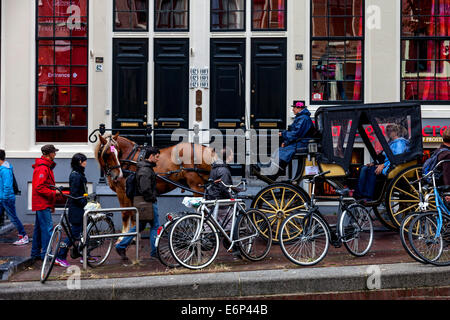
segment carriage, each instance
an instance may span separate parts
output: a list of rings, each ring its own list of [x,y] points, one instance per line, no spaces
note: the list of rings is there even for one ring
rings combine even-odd
[[[374,164],[383,164],[387,158],[390,163],[385,173],[376,176],[375,194],[372,200],[363,202],[365,206],[370,207],[383,225],[392,230],[398,229],[404,217],[409,213],[419,210],[419,201],[418,190],[410,183],[420,177],[422,160],[421,105],[409,103],[385,103],[344,106],[321,107],[316,111],[315,118],[316,137],[309,139],[307,149],[298,149],[294,159],[298,160],[296,173],[289,180],[278,182],[273,181],[255,172],[256,176],[270,184],[264,188],[254,197],[251,207],[259,209],[267,215],[272,225],[274,242],[279,240],[280,227],[285,219],[296,211],[304,209],[309,196],[305,180],[318,172],[331,171],[324,176],[324,186],[329,190],[348,188],[352,190],[356,189],[359,174],[364,163],[357,165],[352,162],[354,145],[358,142],[364,144]],[[398,138],[403,139],[406,147],[401,154],[390,149],[392,137],[389,137],[386,130],[390,125],[397,128]],[[318,199],[330,200],[329,195]]]

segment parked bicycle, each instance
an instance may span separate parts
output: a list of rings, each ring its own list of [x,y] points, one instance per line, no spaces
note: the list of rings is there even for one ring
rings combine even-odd
[[[109,238],[95,239],[90,239],[90,237],[105,234],[113,234],[115,230],[113,222],[111,218],[112,214],[97,214],[88,216],[87,236],[84,240],[82,235],[80,239],[75,238],[71,231],[67,208],[69,199],[75,200],[79,200],[88,196],[87,194],[81,197],[73,197],[62,192],[62,188],[54,186],[50,186],[54,189],[59,190],[64,197],[66,197],[66,201],[63,213],[58,224],[54,227],[52,235],[49,242],[41,270],[41,282],[44,283],[48,278],[52,270],[60,248],[65,244],[62,237],[63,231],[73,245],[70,251],[70,256],[74,259],[81,257],[84,249],[87,246],[88,257],[87,262],[90,267],[97,267],[103,264],[110,254],[113,244],[113,239]]]
[[[219,251],[219,234],[223,237],[228,253],[236,246],[242,256],[251,261],[258,261],[264,259],[270,251],[272,240],[272,231],[268,218],[261,211],[254,209],[246,210],[244,199],[207,200],[200,198],[197,202],[197,213],[188,214],[176,220],[170,231],[169,238],[169,245],[172,255],[179,264],[190,269],[200,269],[206,267],[214,261]],[[223,208],[231,209],[231,230],[227,232],[218,221],[218,211]],[[245,189],[245,180],[236,185],[226,185],[220,181],[232,194],[243,184]]]
[[[449,188],[449,186],[437,186],[436,180],[439,173],[439,168],[443,163],[450,162],[450,160],[442,160],[436,165],[434,169],[420,179],[423,180],[431,177],[434,193],[436,205],[436,211],[426,212],[415,217],[410,223],[408,231],[408,236],[409,242],[415,254],[424,262],[439,266],[446,266],[450,265],[450,211],[442,198],[449,195],[445,193]]]
[[[364,256],[371,248],[373,241],[373,226],[370,214],[366,208],[358,203],[354,198],[348,198],[350,189],[337,189],[336,192],[339,196],[338,220],[337,225],[329,225],[320,212],[315,199],[315,190],[316,180],[326,175],[330,171],[326,171],[316,175],[309,179],[312,188],[310,201],[306,203],[306,209],[291,215],[284,222],[281,227],[280,240],[281,248],[286,257],[291,261],[296,264],[304,266],[310,266],[319,263],[326,255],[328,251],[330,243],[335,247],[339,247],[343,244],[352,255],[359,256]]]

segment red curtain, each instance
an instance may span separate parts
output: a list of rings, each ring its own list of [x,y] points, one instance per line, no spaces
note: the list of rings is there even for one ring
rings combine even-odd
[[[355,80],[353,96],[353,100],[359,100],[361,99],[362,79],[362,41],[359,41],[359,43],[357,49],[357,62],[355,76]],[[360,19],[359,24],[359,30],[358,34],[360,37],[363,33],[362,26],[363,24],[361,20],[363,15],[363,11],[362,13],[363,7],[361,3],[360,12],[360,17],[357,17],[357,19]]]
[[[449,70],[449,48],[450,42],[447,40],[440,42],[435,48],[440,51],[436,58],[442,60],[437,62],[437,74],[438,78],[435,80],[443,80],[436,83],[436,100],[450,100],[449,88],[450,90],[448,74]],[[450,17],[442,15],[447,15],[450,13],[448,12],[450,1],[448,0],[439,0],[439,11],[437,35],[442,36],[449,36],[449,22]]]

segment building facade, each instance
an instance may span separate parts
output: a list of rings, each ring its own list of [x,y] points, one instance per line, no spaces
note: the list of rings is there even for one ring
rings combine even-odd
[[[153,129],[153,143],[158,146],[169,145],[171,133],[176,129],[200,129],[200,143],[209,143],[209,129],[285,129],[292,119],[290,106],[294,100],[304,100],[312,112],[322,105],[411,101],[421,102],[422,106],[424,144],[426,148],[438,147],[443,130],[450,124],[449,59],[450,33],[450,1],[444,0],[100,0],[1,0],[1,75],[0,144],[15,167],[23,194],[18,208],[29,222],[32,218],[29,192],[34,159],[40,155],[40,146],[51,142],[60,149],[57,158],[56,180],[62,184],[68,180],[70,159],[75,152],[83,152],[90,158],[88,174],[92,191],[98,188],[99,169],[94,160],[94,145],[87,137],[102,124],[132,135],[151,125]],[[355,162],[369,162],[369,157],[360,144],[355,153]],[[239,174],[248,175],[243,165]]]

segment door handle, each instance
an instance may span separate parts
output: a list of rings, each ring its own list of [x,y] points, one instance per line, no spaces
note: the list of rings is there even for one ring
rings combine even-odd
[[[242,64],[239,63],[239,95],[241,98],[242,94]]]

